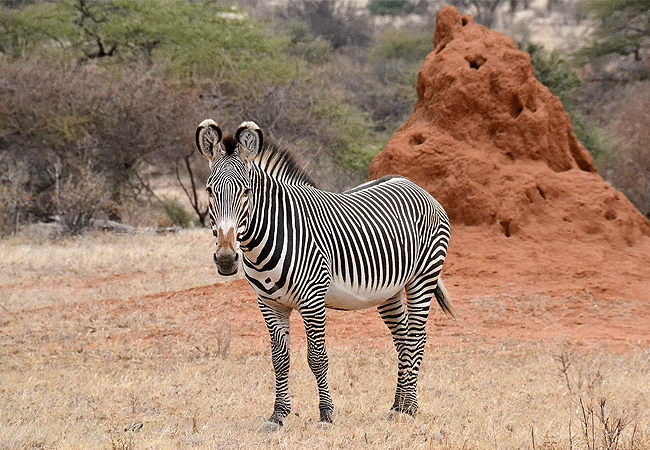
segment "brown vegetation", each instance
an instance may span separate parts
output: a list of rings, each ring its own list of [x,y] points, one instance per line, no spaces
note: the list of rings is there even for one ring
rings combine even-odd
[[[10,182],[15,195],[28,197],[31,201],[16,203],[10,211],[15,218],[44,220],[53,215],[62,215],[73,232],[79,231],[92,216],[101,215],[119,219],[119,209],[126,203],[139,199],[147,193],[148,183],[142,176],[148,165],[176,159],[170,152],[189,147],[194,116],[187,95],[170,89],[144,69],[127,71],[118,77],[97,66],[90,65],[58,68],[39,61],[26,61],[21,63],[0,65],[0,117],[4,126],[0,142],[3,148],[1,164],[17,174],[19,167],[22,177],[20,182]]]
[[[590,115],[606,129],[609,137],[614,143],[615,152],[599,162],[599,169],[603,176],[624,193],[639,210],[644,215],[650,219],[650,148],[648,144],[650,133],[650,82],[647,80],[616,87],[607,99],[599,98],[590,105]]]

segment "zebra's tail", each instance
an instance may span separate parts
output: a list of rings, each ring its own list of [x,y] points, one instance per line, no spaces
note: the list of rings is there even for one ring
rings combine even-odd
[[[442,280],[442,278],[438,278],[437,286],[434,291],[435,297],[439,305],[444,312],[449,316],[454,317],[455,315],[454,311],[451,305],[449,294]]]

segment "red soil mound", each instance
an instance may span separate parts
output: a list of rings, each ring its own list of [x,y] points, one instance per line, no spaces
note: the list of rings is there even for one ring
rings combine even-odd
[[[374,160],[370,169],[371,179],[388,174],[401,174],[410,178],[433,194],[446,209],[454,225],[484,226],[493,234],[521,237],[523,241],[578,240],[585,242],[606,241],[620,248],[635,246],[650,237],[650,224],[621,193],[612,188],[597,174],[590,153],[577,141],[560,100],[537,80],[528,54],[517,49],[513,39],[474,23],[470,16],[462,16],[454,7],[446,7],[438,13],[433,52],[428,55],[420,71],[417,84],[418,99],[412,116],[394,135],[385,148]]]

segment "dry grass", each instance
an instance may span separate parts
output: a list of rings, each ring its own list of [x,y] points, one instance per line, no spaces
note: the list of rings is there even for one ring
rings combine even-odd
[[[394,390],[395,356],[388,336],[372,348],[360,348],[345,336],[329,335],[330,383],[335,406],[335,425],[327,431],[317,427],[317,397],[314,379],[307,365],[304,345],[294,345],[290,383],[294,407],[284,429],[266,436],[259,431],[273,404],[273,375],[265,341],[228,346],[250,338],[231,334],[228,322],[217,320],[204,329],[195,302],[177,306],[178,295],[149,303],[142,295],[215,282],[214,272],[210,264],[209,231],[195,230],[174,235],[94,236],[36,245],[18,239],[0,242],[4,258],[1,275],[4,308],[0,312],[0,449],[195,449],[235,448],[506,449],[590,449],[594,448],[650,449],[649,351],[635,348],[620,354],[605,349],[587,350],[562,342],[546,344],[504,342],[497,347],[468,343],[454,347],[438,346],[432,336],[423,364],[420,385],[420,414],[414,419],[385,420]],[[620,418],[626,423],[615,446],[608,445],[598,407],[601,399],[607,399],[603,413],[611,430]],[[583,430],[585,411],[580,404],[595,407],[586,436]],[[189,329],[196,313],[196,329]]]
[[[183,289],[194,286],[210,284],[221,280],[212,263],[212,238],[209,229],[190,229],[167,235],[144,231],[136,234],[116,234],[98,233],[55,241],[40,239],[35,243],[33,237],[24,235],[0,240],[0,290],[4,307],[10,310],[17,310],[104,299],[129,297]]]

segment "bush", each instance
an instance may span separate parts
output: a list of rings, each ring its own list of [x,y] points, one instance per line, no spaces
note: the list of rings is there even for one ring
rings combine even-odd
[[[432,39],[430,31],[415,32],[412,30],[407,31],[401,30],[389,30],[384,32],[374,45],[371,51],[371,57],[373,60],[386,59],[396,59],[419,65],[423,62],[424,59],[433,49]]]
[[[166,214],[171,221],[174,226],[178,226],[186,228],[192,225],[194,221],[191,214],[184,209],[179,202],[175,199],[168,199],[163,202],[163,207]]]
[[[650,81],[641,81],[617,88],[620,93],[614,101],[607,107],[601,107],[603,114],[607,114],[609,121],[607,128],[617,139],[616,152],[598,161],[599,169],[610,182],[624,193],[637,208],[643,214],[650,219],[650,149],[648,145],[650,125]],[[606,111],[616,111],[610,115]]]
[[[25,220],[31,203],[31,196],[28,190],[28,172],[26,166],[23,162],[17,160],[6,153],[0,153],[0,236],[5,236],[16,232],[21,221]]]
[[[61,213],[56,197],[60,187],[67,182],[70,189],[81,189],[91,177],[89,171],[102,179],[102,188],[114,204],[148,194],[148,186],[141,173],[149,164],[164,160],[165,155],[174,155],[182,148],[191,146],[194,114],[184,94],[169,89],[164,83],[143,70],[123,71],[116,75],[93,65],[77,67],[51,67],[42,61],[29,60],[12,63],[0,63],[0,146],[16,167],[21,167],[25,174],[24,189],[31,197],[28,212],[29,218],[42,219]],[[105,208],[104,213],[113,219],[119,219],[111,208]],[[79,217],[72,222],[86,223],[85,219]]]
[[[559,98],[566,105],[574,103],[576,90],[581,86],[582,82],[578,74],[562,56],[556,51],[549,53],[544,50],[543,46],[536,44],[528,44],[526,50],[530,55],[536,78],[542,83],[549,88],[552,93]]]
[[[367,178],[367,172],[371,161],[378,154],[382,147],[382,143],[368,127],[369,120],[366,116],[345,103],[332,102],[321,106],[316,112],[324,121],[330,120],[332,126],[330,133],[331,139],[329,143],[333,150],[335,159],[340,164],[358,173],[363,179]]]
[[[415,9],[415,5],[406,0],[370,0],[367,7],[371,14],[378,15],[399,15],[412,13]]]
[[[329,42],[334,50],[340,49],[347,46],[366,46],[371,42],[372,32],[367,16],[363,14],[350,3],[338,2],[334,0],[290,0],[284,13],[285,19],[297,20],[305,24],[312,36],[321,38]]]
[[[332,50],[332,44],[319,36],[314,38],[311,34],[306,25],[302,24],[294,24],[289,31],[290,41],[289,52],[291,55],[296,56],[310,63],[323,63],[329,60]]]
[[[88,228],[92,220],[104,215],[111,209],[110,194],[105,178],[101,174],[95,173],[90,164],[86,166],[75,167],[64,180],[57,180],[57,186],[54,197],[54,205],[55,211],[63,226],[65,234],[76,235]]]

